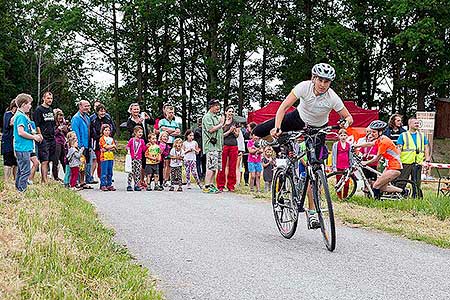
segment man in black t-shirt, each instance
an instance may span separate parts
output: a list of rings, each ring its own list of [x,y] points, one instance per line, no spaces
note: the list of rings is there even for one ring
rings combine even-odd
[[[42,134],[43,138],[42,142],[37,144],[37,150],[38,158],[41,164],[41,183],[47,183],[48,179],[49,161],[53,161],[53,157],[55,153],[55,122],[53,110],[51,106],[53,101],[53,94],[48,91],[44,93],[42,100],[42,104],[37,107],[33,114],[33,118],[36,125],[37,132]]]

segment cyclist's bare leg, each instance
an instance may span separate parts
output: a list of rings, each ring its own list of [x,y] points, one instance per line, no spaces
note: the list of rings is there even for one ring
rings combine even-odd
[[[391,170],[385,169],[385,170],[381,176],[374,182],[373,187],[377,189],[379,189],[384,192],[394,193],[395,192],[402,192],[402,189],[399,188],[389,184],[391,182],[399,176],[401,172],[397,170]]]
[[[313,195],[311,185],[309,182],[307,189],[307,196],[306,194],[308,201],[308,206],[309,210],[315,210],[315,207],[313,199]]]

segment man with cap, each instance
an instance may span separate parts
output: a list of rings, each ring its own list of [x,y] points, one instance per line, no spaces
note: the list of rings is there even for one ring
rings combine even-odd
[[[209,111],[203,116],[202,121],[203,128],[202,133],[202,147],[206,157],[205,187],[202,192],[215,194],[220,192],[214,184],[214,179],[218,170],[221,170],[222,164],[223,128],[225,120],[223,116],[220,115],[220,110],[221,106],[219,100],[215,99],[211,99],[208,103],[209,107]]]

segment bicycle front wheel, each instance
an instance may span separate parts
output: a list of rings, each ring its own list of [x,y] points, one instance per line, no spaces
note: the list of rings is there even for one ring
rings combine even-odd
[[[357,180],[354,174],[351,174],[347,179],[345,172],[338,171],[336,172],[332,172],[327,175],[329,186],[333,187],[332,190],[336,197],[342,200],[347,200],[351,198],[355,194],[357,186]]]
[[[294,198],[294,190],[295,188],[292,176],[280,169],[275,172],[272,184],[272,203],[275,221],[279,231],[282,236],[289,239],[294,235],[297,227],[298,219],[298,209],[297,204]]]
[[[319,169],[320,170],[315,171],[315,179],[313,183],[313,193],[314,201],[318,215],[324,242],[326,246],[329,251],[334,251],[336,244],[336,239],[335,224],[333,208],[330,193],[329,191],[327,179],[323,170]]]

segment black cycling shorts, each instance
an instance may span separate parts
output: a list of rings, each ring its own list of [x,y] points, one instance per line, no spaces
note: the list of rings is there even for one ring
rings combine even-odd
[[[295,131],[304,129],[305,125],[304,121],[300,118],[298,109],[286,114],[282,121],[281,128],[283,132],[291,131]],[[257,136],[263,138],[270,135],[270,130],[275,127],[275,118],[274,118],[257,125],[252,132]]]

